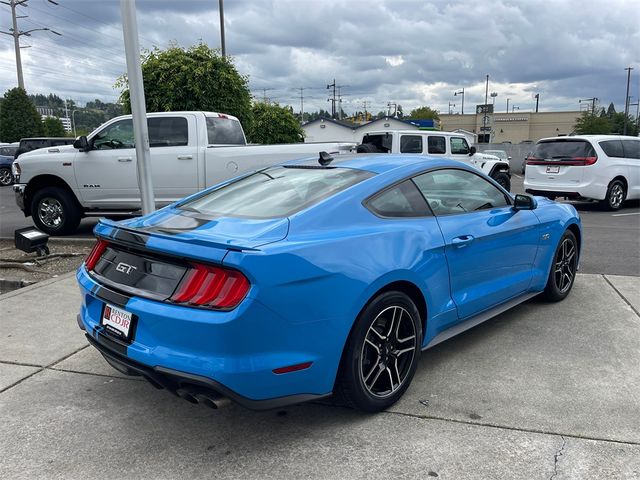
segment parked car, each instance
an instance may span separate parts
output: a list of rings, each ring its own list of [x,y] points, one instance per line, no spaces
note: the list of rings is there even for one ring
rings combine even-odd
[[[468,164],[487,174],[508,191],[510,190],[510,167],[508,161],[504,161],[493,155],[477,152],[476,147],[469,145],[466,138],[461,134],[450,132],[410,130],[387,130],[389,131],[370,132],[364,135],[361,142],[356,148],[357,153],[406,153],[448,157]]]
[[[526,165],[527,161],[533,154],[533,152],[531,151],[526,154],[522,162],[521,169],[521,174],[524,176],[526,172]]]
[[[7,186],[12,184],[14,179],[12,173],[12,164],[14,159],[14,155],[17,148],[18,147],[14,145],[7,144],[0,147],[0,186]]]
[[[506,151],[502,150],[486,150],[481,153],[483,153],[488,155],[492,155],[497,157],[501,160],[510,164],[510,161],[512,157],[508,155]]]
[[[19,145],[15,154],[15,158],[25,153],[42,148],[55,147],[65,145],[72,145],[76,138],[68,137],[38,137],[36,138],[25,138],[20,140]],[[55,152],[55,148],[53,153]]]
[[[580,136],[545,138],[538,142],[532,156],[528,159],[524,184],[526,192],[551,198],[562,197],[569,199],[584,199],[597,200],[607,209],[618,210],[626,199],[640,199],[640,138],[628,136],[610,135],[584,135]]]
[[[254,409],[272,408],[337,394],[346,404],[365,411],[379,411],[393,405],[410,385],[421,352],[540,293],[554,302],[566,298],[574,284],[582,239],[580,219],[573,206],[524,195],[513,196],[475,168],[457,161],[413,155],[359,155],[333,159],[323,154],[319,160],[300,160],[266,168],[218,185],[151,214],[119,223],[101,219],[94,231],[99,240],[77,273],[82,299],[78,323],[92,345],[120,372],[140,375],[190,401],[217,407],[227,398]]]
[[[74,233],[83,216],[132,216],[140,213],[141,202],[138,184],[132,117],[128,115],[117,117],[107,122],[87,137],[82,136],[72,145],[22,154],[14,165],[16,203],[26,216],[31,216],[38,229],[51,235]],[[238,119],[230,115],[208,112],[162,112],[148,114],[148,128],[155,199],[158,206],[163,206],[244,172],[290,159],[316,155],[321,151],[337,153],[350,151],[354,143],[302,143],[282,145],[246,145],[245,135]]]

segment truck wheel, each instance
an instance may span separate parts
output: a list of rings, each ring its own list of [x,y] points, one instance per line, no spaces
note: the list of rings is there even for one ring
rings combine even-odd
[[[47,187],[36,192],[31,203],[31,212],[32,218],[37,228],[50,235],[61,235],[70,234],[76,231],[81,219],[80,209],[74,197],[64,189],[59,187]]]
[[[12,184],[13,182],[13,176],[11,172],[11,169],[7,167],[1,167],[0,170],[0,186],[7,186]]]
[[[609,184],[606,195],[605,199],[600,202],[602,207],[607,210],[617,210],[620,208],[626,197],[626,192],[624,184],[621,180],[614,180]]]
[[[507,191],[510,191],[511,184],[509,175],[503,172],[498,172],[494,174],[492,178]]]

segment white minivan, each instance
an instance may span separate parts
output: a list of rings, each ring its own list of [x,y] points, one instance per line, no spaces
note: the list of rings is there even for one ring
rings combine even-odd
[[[612,135],[582,135],[548,138],[539,140],[532,155],[527,158],[524,186],[526,192],[551,198],[562,197],[569,199],[583,199],[598,200],[606,209],[617,210],[625,200],[640,198],[640,138],[628,136]]]

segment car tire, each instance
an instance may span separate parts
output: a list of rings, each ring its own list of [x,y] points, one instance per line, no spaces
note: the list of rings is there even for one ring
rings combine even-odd
[[[606,194],[605,199],[600,202],[601,205],[604,209],[612,211],[618,210],[622,205],[626,197],[626,189],[624,183],[620,180],[613,180],[608,186]]]
[[[566,230],[560,240],[556,249],[544,293],[545,298],[549,301],[557,302],[562,300],[567,297],[571,290],[574,282],[578,264],[578,245],[577,240],[573,232]]]
[[[511,185],[510,178],[508,174],[503,172],[498,172],[494,174],[492,178],[500,185],[506,190],[509,192],[511,187]]]
[[[11,170],[9,167],[0,167],[0,186],[8,186],[12,184],[14,180]]]
[[[367,143],[363,143],[365,144],[360,144],[356,146],[356,153],[380,153],[380,151],[375,145]]]
[[[50,235],[64,235],[74,233],[79,225],[81,218],[80,208],[72,194],[60,187],[46,187],[36,192],[31,203],[31,213],[34,223],[38,229]]]
[[[359,315],[346,344],[334,392],[339,403],[365,412],[378,412],[391,406],[402,396],[408,387],[415,373],[421,351],[422,335],[420,315],[413,301],[404,293],[397,291],[390,291],[381,294],[372,300]]]

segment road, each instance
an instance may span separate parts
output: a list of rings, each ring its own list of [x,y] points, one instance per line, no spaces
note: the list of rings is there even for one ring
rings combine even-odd
[[[623,208],[617,212],[602,212],[597,204],[585,202],[571,202],[578,210],[582,218],[585,232],[581,268],[581,273],[592,273],[622,275],[640,276],[640,201],[627,202]],[[0,238],[12,238],[15,228],[32,225],[31,218],[25,218],[16,206],[12,189],[8,187],[0,187]],[[74,237],[90,238],[97,220],[92,218],[82,220],[80,228]],[[519,175],[512,175],[512,192],[523,193],[523,178]]]

